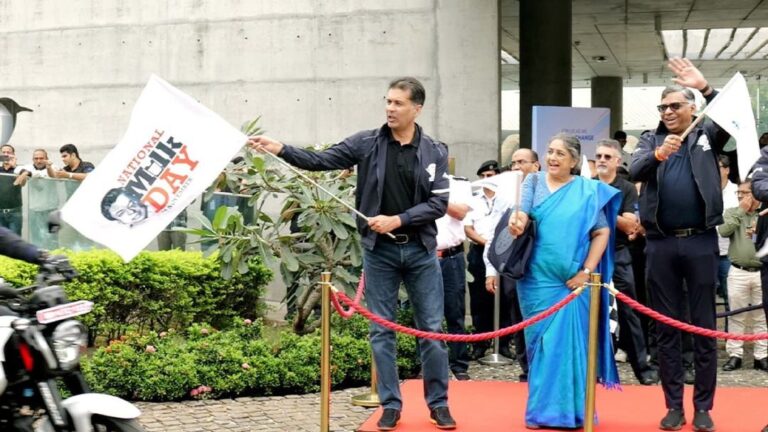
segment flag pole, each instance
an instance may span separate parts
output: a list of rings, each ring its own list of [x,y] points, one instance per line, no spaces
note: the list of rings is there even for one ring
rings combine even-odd
[[[275,160],[311,184],[324,192],[339,203],[353,212],[359,217],[368,222],[370,218],[340,198],[335,195],[300,171],[277,156],[267,151],[261,153],[271,156]],[[387,236],[394,239],[396,237],[391,233],[386,233]]]
[[[723,87],[719,93],[712,102],[707,103],[706,107],[704,109],[681,135],[681,141],[684,141],[688,134],[703,120],[705,115],[708,111],[710,107],[716,100],[719,95],[725,93],[730,86],[732,82],[732,80],[727,83],[725,87]]]

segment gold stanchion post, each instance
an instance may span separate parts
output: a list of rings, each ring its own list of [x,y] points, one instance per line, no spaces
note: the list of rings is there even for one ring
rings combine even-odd
[[[323,272],[321,275],[321,299],[322,303],[321,308],[321,385],[320,389],[321,397],[321,407],[320,432],[330,432],[330,390],[331,384],[330,361],[331,348],[330,327],[330,322],[331,306],[330,302],[331,276],[331,272]]]
[[[600,296],[602,287],[601,280],[601,275],[598,273],[591,273],[589,282],[590,292],[589,327],[588,342],[588,356],[586,384],[586,395],[584,419],[584,432],[593,432],[594,427],[595,407],[595,398],[597,378],[598,335],[600,302]]]
[[[374,357],[372,353],[371,358],[371,379],[370,392],[368,393],[353,396],[351,400],[352,405],[366,407],[376,407],[380,405],[380,402],[377,391],[377,374]]]

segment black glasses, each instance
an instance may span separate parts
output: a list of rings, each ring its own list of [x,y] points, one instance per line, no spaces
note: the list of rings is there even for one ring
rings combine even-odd
[[[664,113],[668,108],[672,110],[673,111],[677,111],[682,107],[689,104],[689,102],[672,102],[674,103],[667,104],[663,104],[657,105],[657,109],[660,113]]]
[[[596,154],[596,159],[600,160],[601,159],[605,159],[606,161],[610,161],[613,157],[613,155],[607,154]]]

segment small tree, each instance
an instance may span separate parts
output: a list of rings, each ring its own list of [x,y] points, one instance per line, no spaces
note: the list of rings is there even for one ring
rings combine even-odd
[[[247,150],[243,161],[227,172],[224,178],[231,190],[251,195],[248,205],[254,208],[254,221],[246,221],[235,207],[219,207],[212,222],[202,219],[202,229],[191,231],[205,239],[217,239],[223,277],[230,277],[236,271],[245,274],[248,270],[247,261],[255,255],[259,255],[272,267],[279,262],[279,269],[284,283],[289,290],[285,300],[296,304],[296,312],[293,322],[294,330],[300,334],[312,332],[320,322],[312,319],[312,312],[319,303],[321,297],[318,282],[323,271],[332,271],[335,286],[351,291],[357,286],[362,262],[362,249],[353,214],[345,207],[269,156]],[[354,203],[355,174],[345,171],[304,172],[308,177],[348,203]],[[260,133],[258,118],[243,126],[244,132],[250,136]],[[263,211],[268,205],[283,202],[278,215],[271,216]]]

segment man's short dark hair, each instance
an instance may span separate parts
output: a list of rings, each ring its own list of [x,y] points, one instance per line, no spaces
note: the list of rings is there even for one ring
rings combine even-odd
[[[15,154],[15,149],[12,145],[8,144],[3,144],[0,148],[1,149],[5,147],[6,147],[10,148],[12,153]]]
[[[78,150],[75,145],[70,143],[71,144],[66,144],[61,147],[60,149],[60,153],[64,153],[73,154],[79,159],[80,158]]]
[[[615,150],[619,153],[619,156],[621,156],[621,146],[619,142],[617,140],[613,139],[603,139],[598,142],[596,147],[607,147],[611,148]]]
[[[613,139],[618,140],[627,139],[627,133],[621,130],[616,130],[613,135]]]
[[[724,168],[729,168],[730,166],[730,158],[726,155],[718,155],[718,159],[719,165],[720,165]]]
[[[113,203],[116,201],[117,197],[123,193],[123,188],[113,188],[107,192],[103,198],[100,207],[102,215],[107,219],[111,221],[115,221],[118,220],[114,218],[110,212],[110,209]],[[64,150],[61,151],[64,152]]]
[[[402,77],[394,80],[389,84],[389,89],[410,90],[410,100],[417,105],[424,105],[425,99],[425,90],[420,81],[412,77]]]

